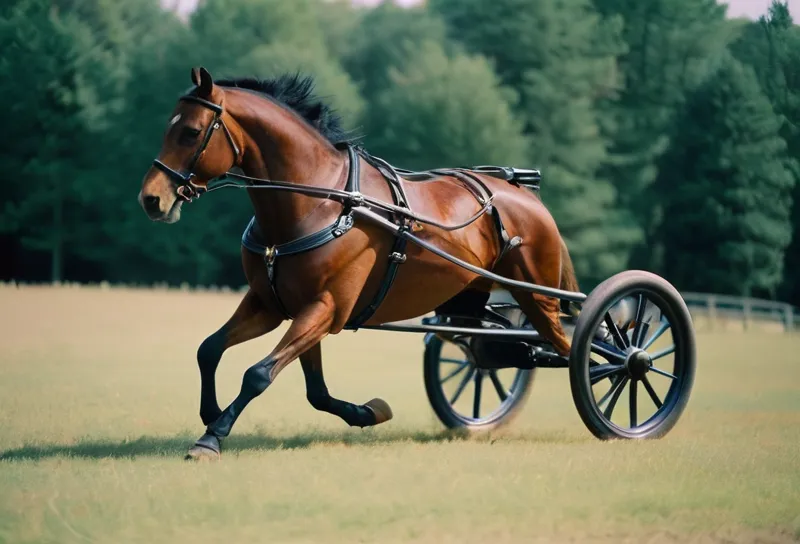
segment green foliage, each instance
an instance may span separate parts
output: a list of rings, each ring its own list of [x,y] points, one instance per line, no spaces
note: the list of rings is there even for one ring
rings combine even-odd
[[[724,21],[724,8],[714,0],[593,0],[598,9],[605,17],[621,17],[624,23],[622,35],[626,51],[618,58],[621,83],[617,100],[606,104],[606,110],[616,126],[610,137],[610,157],[606,164],[606,173],[618,190],[620,206],[630,212],[631,217],[646,236],[633,257],[632,267],[654,267],[650,250],[652,233],[661,216],[657,200],[645,200],[658,173],[658,161],[669,145],[669,135],[672,131],[676,112],[683,100],[687,90],[701,81],[709,68],[709,63],[725,48],[731,29]]]
[[[204,0],[186,23],[164,10],[160,0],[10,0],[0,4],[0,93],[9,106],[4,119],[10,136],[0,147],[4,194],[0,206],[0,244],[11,247],[11,276],[23,279],[32,274],[14,256],[48,255],[52,278],[242,284],[238,238],[253,210],[242,194],[220,192],[186,208],[182,222],[168,226],[148,222],[135,199],[141,179],[160,146],[168,117],[179,95],[190,86],[189,68],[203,64],[217,77],[268,77],[287,71],[313,74],[319,94],[335,106],[349,127],[363,133],[369,150],[404,168],[422,168],[489,163],[541,167],[545,178],[542,195],[566,238],[584,288],[625,267],[647,267],[686,288],[780,296],[800,304],[800,246],[800,204],[790,208],[792,184],[796,203],[800,201],[800,157],[800,28],[793,23],[786,3],[776,1],[759,22],[725,20],[723,4],[715,0],[432,0],[407,10],[388,0],[370,9],[344,0]],[[728,59],[726,49],[745,66]]]
[[[209,0],[201,3],[191,18],[191,27],[199,38],[205,66],[214,74],[234,68],[232,64],[251,51],[254,46],[278,43],[292,43],[300,47],[315,49],[321,47],[324,42],[315,11],[316,0],[293,0],[289,2],[282,0]],[[223,75],[240,75],[228,73]]]
[[[258,47],[238,61],[239,73],[254,73],[262,77],[269,77],[289,72],[299,72],[311,75],[315,78],[317,94],[333,104],[345,121],[353,128],[357,125],[361,118],[365,105],[356,85],[342,68],[323,53],[300,47],[291,44],[277,43]]]
[[[599,104],[616,84],[615,55],[620,49],[618,21],[604,21],[596,14],[588,0],[566,3],[553,0],[431,0],[431,7],[447,21],[451,36],[462,41],[465,48],[485,55],[492,59],[502,80],[519,91],[521,99],[516,111],[525,124],[530,141],[529,159],[542,167],[545,180],[542,191],[544,200],[552,211],[569,245],[579,278],[593,284],[626,267],[630,247],[638,240],[639,234],[627,219],[625,212],[615,206],[616,196],[614,188],[601,170],[608,159],[608,142],[603,133],[604,120]]]
[[[434,42],[446,48],[445,29],[443,22],[422,8],[403,9],[390,1],[383,2],[363,16],[356,32],[350,37],[351,45],[348,53],[344,59],[345,67],[359,85],[363,95],[368,101],[372,101],[380,92],[391,86],[390,69],[404,66],[417,47],[424,42]]]
[[[792,218],[793,240],[786,253],[785,270],[791,271],[800,269],[800,165],[798,161],[800,157],[800,28],[794,25],[788,10],[788,4],[774,0],[768,13],[757,22],[748,24],[743,30],[740,37],[731,47],[733,54],[754,69],[762,88],[770,100],[774,109],[783,116],[781,134],[788,144],[789,156],[795,159],[792,168],[795,180],[794,203]],[[781,296],[800,306],[800,280],[797,274],[786,273]]]
[[[264,78],[287,72],[301,72],[314,76],[319,93],[330,101],[354,127],[359,122],[365,106],[356,86],[331,53],[344,49],[342,34],[350,30],[357,20],[346,20],[342,12],[347,8],[340,2],[329,3],[322,0],[301,0],[290,2],[282,0],[212,0],[202,4],[192,16],[191,25],[197,39],[203,65],[207,67],[215,77],[234,77],[251,76]]]
[[[715,292],[743,295],[773,296],[782,278],[784,253],[791,237],[789,218],[794,181],[788,166],[785,143],[780,137],[781,120],[773,111],[768,100],[761,91],[754,72],[730,57],[724,57],[718,70],[689,97],[670,148],[663,160],[657,185],[664,199],[665,218],[658,232],[664,253],[663,270],[678,287],[687,290],[701,290],[713,286]]]
[[[508,103],[515,97],[506,89],[500,88],[491,67],[483,58],[458,55],[450,59],[436,42],[423,42],[401,69],[392,69],[389,74],[391,85],[377,97],[372,110],[372,125],[366,144],[372,152],[405,168],[416,169],[434,168],[438,166],[467,166],[490,163],[497,164],[518,164],[524,162],[526,142],[521,133],[521,125],[514,116]]]
[[[0,94],[10,106],[4,120],[12,135],[0,149],[0,159],[6,179],[3,185],[7,199],[0,210],[0,228],[17,236],[25,248],[49,251],[51,258],[51,277],[57,281],[62,275],[64,246],[82,241],[82,234],[100,212],[89,196],[102,191],[101,180],[91,171],[95,157],[92,144],[108,127],[109,116],[120,107],[113,94],[120,89],[120,76],[114,52],[100,43],[89,25],[70,12],[61,10],[44,0],[25,0],[17,3],[0,18],[0,48],[4,53],[0,68]]]

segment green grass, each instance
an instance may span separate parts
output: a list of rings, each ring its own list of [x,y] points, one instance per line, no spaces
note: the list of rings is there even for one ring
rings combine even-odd
[[[507,430],[469,440],[443,431],[427,403],[421,373],[421,336],[361,331],[328,338],[323,345],[326,379],[333,395],[359,403],[380,395],[392,405],[396,419],[375,429],[351,429],[335,417],[314,411],[306,402],[300,365],[291,365],[264,395],[252,403],[235,428],[220,463],[186,464],[181,455],[203,430],[197,414],[199,381],[193,356],[200,341],[226,319],[239,301],[236,294],[84,289],[1,288],[0,357],[0,542],[511,542],[788,542],[800,539],[800,337],[780,334],[704,333],[699,336],[699,366],[694,392],[684,417],[664,440],[643,442],[598,442],[583,426],[572,404],[566,371],[540,371],[530,400],[522,415]],[[219,371],[219,395],[223,405],[236,394],[243,371],[272,348],[280,332],[230,350]]]

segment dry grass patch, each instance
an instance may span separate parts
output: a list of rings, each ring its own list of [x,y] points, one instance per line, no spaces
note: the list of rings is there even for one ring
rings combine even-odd
[[[598,442],[585,430],[572,404],[566,371],[540,371],[528,407],[508,430],[468,440],[444,431],[427,404],[421,374],[422,340],[417,336],[372,332],[345,333],[324,341],[325,372],[332,394],[358,403],[380,395],[392,404],[396,418],[378,429],[354,429],[306,404],[300,366],[288,368],[272,388],[251,405],[229,439],[222,463],[198,465],[184,463],[180,456],[203,429],[197,414],[199,381],[193,356],[200,341],[226,319],[238,303],[239,294],[93,289],[0,288],[0,345],[0,542],[217,542],[221,541],[334,542],[787,542],[800,538],[800,337],[778,334],[702,333],[696,389],[683,419],[666,439],[649,442]],[[270,350],[281,331],[228,352],[219,371],[219,394],[224,403],[237,392],[243,370]]]

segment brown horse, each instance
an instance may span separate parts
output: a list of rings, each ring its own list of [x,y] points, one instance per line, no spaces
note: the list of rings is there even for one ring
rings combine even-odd
[[[398,190],[366,153],[353,153],[335,115],[311,95],[311,79],[286,76],[267,81],[245,80],[214,81],[206,69],[192,69],[193,90],[176,104],[157,160],[144,177],[139,200],[151,220],[171,223],[179,220],[182,203],[201,193],[208,183],[236,167],[252,178],[289,181],[303,187],[319,187],[321,193],[247,189],[255,214],[252,231],[270,250],[260,254],[243,246],[242,262],[249,289],[232,317],[200,345],[197,356],[201,377],[200,415],[207,431],[189,451],[188,458],[219,457],[222,442],[247,404],[266,389],[284,367],[299,357],[306,380],[307,398],[315,408],[337,415],[352,426],[376,425],[393,418],[388,404],[379,398],[360,406],[331,397],[324,382],[320,342],[326,335],[339,333],[358,313],[369,317],[363,324],[372,325],[416,317],[428,313],[463,292],[488,293],[494,283],[412,244],[398,251],[395,235],[373,222],[360,220],[337,230],[335,226],[350,203],[324,197],[347,189],[354,174],[362,196],[372,202],[397,202]],[[473,172],[469,177],[452,172],[448,175],[435,175],[426,181],[399,181],[402,204],[427,221],[406,224],[418,237],[466,262],[512,279],[578,291],[567,251],[551,214],[533,192],[498,178]],[[216,399],[215,373],[224,350],[274,330],[287,318],[293,319],[289,329],[270,354],[245,372],[239,396],[223,411]],[[559,320],[559,299],[510,289],[533,326],[550,341],[557,352],[567,356],[570,347]],[[320,230],[334,233],[308,251],[289,252],[274,261],[275,247],[304,237],[309,244]],[[496,216],[502,216],[502,226],[517,245],[501,243]],[[470,217],[475,219],[466,227],[448,231],[442,225]],[[371,308],[375,293],[391,285],[382,302]],[[487,207],[487,193],[495,214],[479,213]],[[384,218],[393,218],[391,211],[378,210]],[[386,282],[387,268],[397,274]]]

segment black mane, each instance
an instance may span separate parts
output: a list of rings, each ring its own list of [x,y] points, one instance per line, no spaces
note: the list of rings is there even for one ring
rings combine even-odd
[[[294,111],[308,122],[333,144],[351,142],[356,139],[353,135],[344,129],[340,117],[329,104],[325,103],[314,94],[315,83],[312,77],[296,73],[294,74],[285,74],[269,79],[246,78],[226,79],[215,80],[215,84],[220,86],[245,89],[264,94]]]

